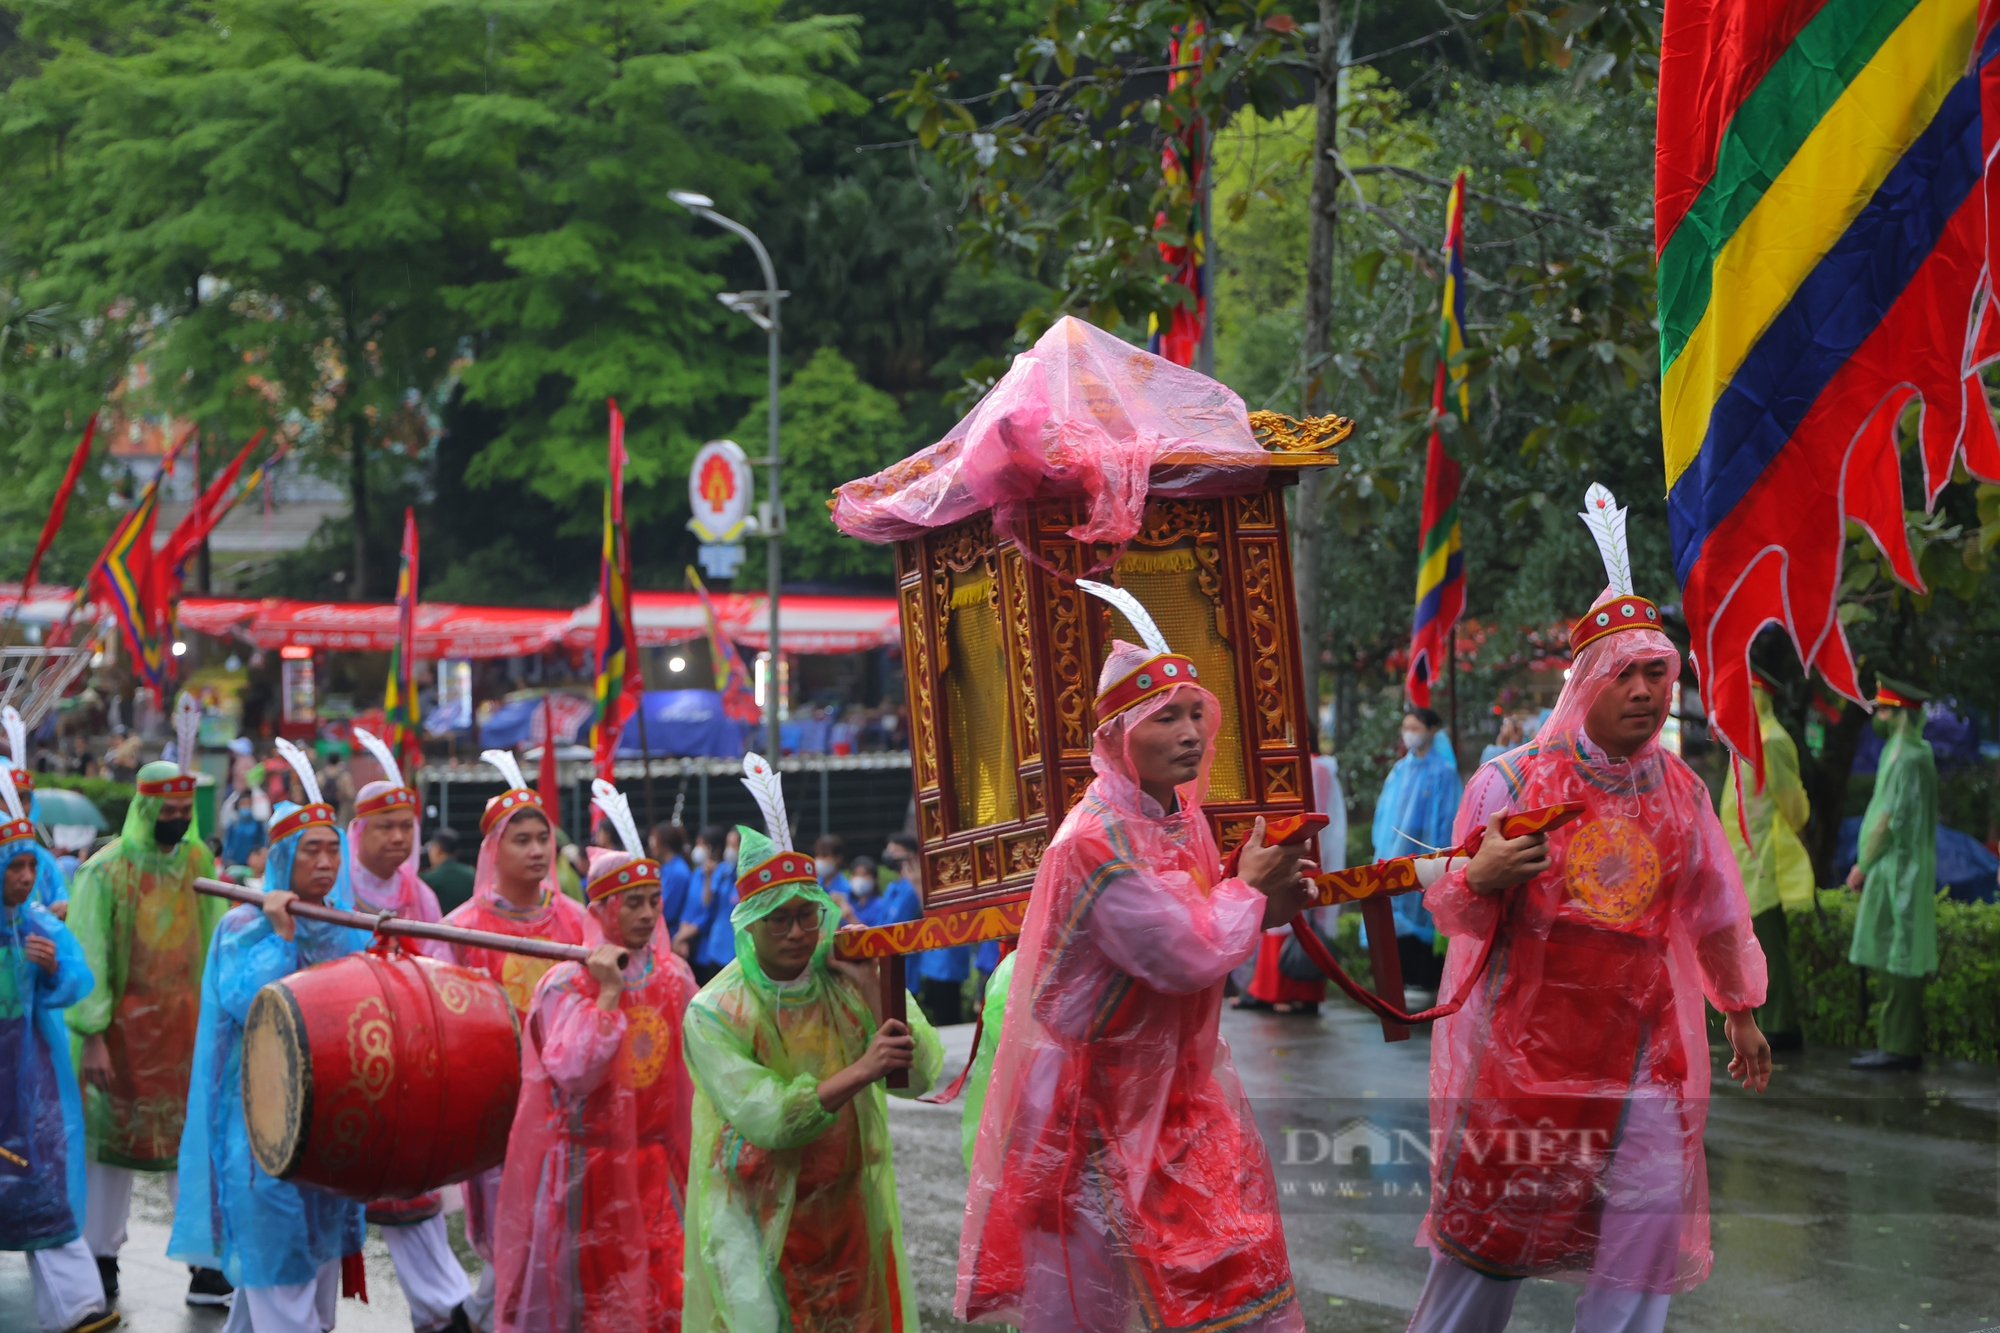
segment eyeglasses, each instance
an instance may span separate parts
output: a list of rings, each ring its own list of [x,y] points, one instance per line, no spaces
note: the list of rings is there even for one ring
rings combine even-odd
[[[791,934],[796,930],[808,935],[817,935],[820,929],[820,913],[816,908],[809,911],[781,915],[776,913],[766,916],[763,921],[770,934],[779,939]]]

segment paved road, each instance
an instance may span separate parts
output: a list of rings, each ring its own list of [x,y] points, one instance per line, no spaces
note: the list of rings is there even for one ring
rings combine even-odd
[[[1903,1330],[1967,1333],[2000,1327],[2000,1069],[1957,1064],[1914,1076],[1862,1076],[1846,1070],[1842,1051],[1782,1057],[1772,1093],[1757,1099],[1732,1088],[1716,1093],[1708,1137],[1718,1256],[1712,1280],[1676,1302],[1668,1327],[1680,1333],[1899,1333]],[[1280,1169],[1288,1243],[1308,1323],[1314,1333],[1398,1333],[1422,1285],[1427,1253],[1412,1244],[1422,1204],[1410,1187],[1425,1178],[1415,1159],[1422,1121],[1428,1045],[1425,1036],[1386,1046],[1374,1021],[1342,1002],[1319,1020],[1230,1013],[1224,1027]],[[927,1328],[957,1329],[949,1314],[966,1180],[958,1151],[959,1109],[891,1100],[904,1224]],[[216,1333],[220,1318],[180,1304],[185,1278],[159,1256],[169,1220],[162,1192],[140,1197],[124,1264],[128,1325],[145,1333]],[[343,1330],[408,1330],[407,1314],[379,1239],[369,1249],[370,1307],[344,1301],[339,1324]],[[1522,1290],[1512,1328],[1520,1333],[1566,1333],[1574,1289],[1532,1281]],[[33,1327],[25,1265],[17,1256],[0,1256],[0,1330]],[[970,1026],[946,1029],[949,1073],[963,1061]],[[1365,1145],[1380,1168],[1333,1160]]]

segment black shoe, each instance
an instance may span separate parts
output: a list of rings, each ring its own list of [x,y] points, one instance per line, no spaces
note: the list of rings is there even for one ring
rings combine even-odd
[[[191,1270],[191,1278],[186,1297],[186,1304],[194,1306],[225,1306],[230,1303],[234,1290],[233,1286],[218,1269],[194,1266]]]
[[[1790,1052],[1802,1050],[1804,1046],[1802,1033],[1795,1031],[1765,1034],[1773,1052]]]
[[[1874,1050],[1852,1058],[1849,1063],[1852,1069],[1879,1072],[1912,1071],[1922,1070],[1923,1062],[1920,1056],[1895,1054],[1881,1050]]]
[[[69,1328],[65,1333],[99,1333],[119,1326],[122,1321],[120,1315],[116,1312],[106,1309],[85,1316]]]
[[[107,1304],[116,1300],[119,1293],[119,1267],[117,1257],[97,1257],[95,1261],[99,1272]]]
[[[462,1304],[453,1307],[448,1323],[444,1327],[447,1333],[477,1333],[468,1316]]]

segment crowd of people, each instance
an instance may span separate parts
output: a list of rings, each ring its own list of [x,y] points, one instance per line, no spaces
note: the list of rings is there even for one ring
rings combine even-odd
[[[417,1330],[889,1330],[917,1328],[885,1097],[924,1095],[942,1072],[936,1021],[956,1018],[970,968],[989,969],[969,945],[917,963],[904,1019],[887,1013],[874,972],[833,956],[837,929],[905,920],[921,909],[920,857],[910,839],[852,859],[834,838],[795,850],[778,775],[753,754],[744,769],[764,827],[639,830],[621,793],[595,783],[600,845],[578,850],[578,892],[564,891],[556,825],[507,752],[487,752],[507,787],[486,804],[471,866],[449,833],[419,848],[419,800],[384,747],[360,732],[384,776],[348,790],[281,741],[297,798],[259,807],[250,781],[225,822],[261,819],[259,901],[237,905],[193,890],[216,862],[194,830],[191,764],[146,763],[122,830],[66,883],[23,806],[29,773],[0,767],[6,934],[0,937],[0,1047],[16,1076],[0,1108],[0,1247],[26,1250],[42,1328],[73,1333],[112,1327],[135,1176],[161,1173],[176,1207],[167,1256],[189,1267],[188,1301],[229,1306],[226,1333],[332,1329],[368,1223],[381,1227]],[[1712,1262],[1702,1138],[1710,1077],[1703,1002],[1722,1012],[1731,1078],[1762,1091],[1772,1051],[1758,1021],[1796,1032],[1778,906],[1797,893],[1797,767],[1767,710],[1768,781],[1717,809],[1699,778],[1659,740],[1681,657],[1607,552],[1611,584],[1577,625],[1563,694],[1532,736],[1484,762],[1464,787],[1437,717],[1414,710],[1374,828],[1378,857],[1479,843],[1393,913],[1407,973],[1450,997],[1431,1040],[1432,1190],[1420,1237],[1433,1254],[1412,1330],[1481,1333],[1505,1328],[1523,1277],[1575,1282],[1581,1332],[1658,1333],[1672,1297],[1705,1280]],[[1260,819],[1225,863],[1203,806],[1222,708],[1129,594],[1081,581],[1124,613],[1144,643],[1113,642],[1098,683],[1092,782],[1043,854],[1016,951],[992,960],[962,1136],[970,1178],[954,1306],[958,1318],[1048,1333],[1155,1327],[1302,1331],[1272,1164],[1218,1028],[1229,977],[1248,975],[1251,1003],[1313,1005],[1272,957],[1277,935],[1314,902],[1315,856],[1338,856],[1345,838],[1272,844]],[[261,987],[366,947],[369,932],[293,914],[302,901],[580,947],[582,962],[433,940],[424,952],[492,979],[519,1019],[522,1085],[503,1162],[464,1183],[467,1239],[482,1261],[475,1283],[451,1250],[439,1195],[361,1203],[265,1174],[253,1152],[243,1098],[245,1017]],[[1915,699],[1886,689],[1876,702],[1890,744],[1862,835],[1855,961],[1891,979],[1876,1067],[1897,1067],[1917,1048],[1906,980],[1936,965],[1924,856],[1937,793]],[[1503,817],[1555,806],[1576,822],[1509,837]],[[1336,771],[1317,774],[1319,804],[1338,810]]]

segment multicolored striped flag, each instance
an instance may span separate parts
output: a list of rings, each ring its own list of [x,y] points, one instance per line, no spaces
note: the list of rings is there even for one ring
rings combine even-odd
[[[1677,0],[1664,13],[1656,159],[1663,434],[1672,547],[1711,727],[1762,776],[1762,746],[1750,688],[1748,648],[1765,626],[1783,627],[1806,665],[1851,700],[1863,698],[1837,609],[1847,522],[1867,529],[1902,583],[1921,587],[1907,542],[1897,434],[1905,406],[1918,399],[1925,503],[1932,505],[1958,459],[1979,478],[2000,479],[2000,444],[1977,368],[2000,356],[2000,320],[1986,276],[1990,253],[1987,168],[2000,138],[2000,44],[1991,0],[1803,0],[1783,4]]]
[[[190,426],[180,435],[128,514],[121,520],[85,580],[84,588],[114,611],[140,683],[160,695],[164,686],[167,663],[162,637],[167,617],[157,595],[162,574],[152,545],[161,483],[169,475],[181,451],[194,434]]]
[[[1459,464],[1447,453],[1435,425],[1429,437],[1420,532],[1416,604],[1406,689],[1415,706],[1430,707],[1432,685],[1447,663],[1454,630],[1464,611],[1465,593],[1459,501],[1461,473]],[[1443,251],[1445,274],[1432,401],[1433,421],[1450,411],[1462,421],[1469,420],[1468,368],[1452,359],[1465,350],[1464,327],[1463,215],[1465,170],[1459,170],[1448,198],[1446,236]]]
[[[419,536],[412,506],[406,509],[396,593],[397,621],[397,641],[392,651],[384,698],[385,723],[388,729],[387,743],[398,758],[406,780],[414,786],[421,759],[420,708],[415,679],[415,635],[417,624],[419,573]]]
[[[692,566],[687,566],[686,575],[702,606],[710,649],[715,690],[722,696],[725,714],[742,721],[754,721],[758,715],[753,686],[738,655],[722,631],[720,618],[703,581]]]
[[[610,419],[608,485],[606,489],[600,579],[600,610],[593,655],[597,666],[595,689],[596,710],[592,736],[599,776],[610,782],[619,740],[643,693],[643,680],[632,623],[630,557],[622,504],[622,478],[627,457],[624,445],[624,421],[615,399],[608,399]]]

